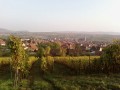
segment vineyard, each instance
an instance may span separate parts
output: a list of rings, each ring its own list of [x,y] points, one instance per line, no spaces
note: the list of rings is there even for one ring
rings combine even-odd
[[[63,90],[69,90],[67,89],[74,90],[89,90],[87,89],[94,90],[110,90],[108,89],[114,90],[118,90],[120,89],[119,84],[120,83],[119,74],[116,74],[108,76],[104,74],[89,74],[91,75],[85,74],[81,74],[81,72],[83,72],[85,73],[91,70],[96,67],[94,65],[97,67],[96,61],[99,61],[100,56],[88,56],[70,57],[53,57],[49,56],[40,59],[35,57],[29,57],[29,62],[28,60],[30,70],[32,70],[32,74],[34,79],[32,80],[32,84],[29,84],[32,86],[30,90],[58,90],[56,89]],[[1,78],[0,83],[0,90],[12,90],[11,84],[12,86],[12,80],[8,78],[10,78],[10,72],[8,71],[4,73],[0,71]],[[0,60],[0,68],[4,68],[5,71],[4,65],[5,67],[6,65],[8,69],[11,60],[10,57],[1,57]],[[27,87],[30,87],[28,83],[31,79],[23,79],[21,83],[22,85],[21,89],[22,88],[26,90]],[[43,74],[39,72],[40,68],[44,68],[43,70],[50,72],[48,73],[50,74],[45,74],[44,72],[44,76],[40,76]],[[69,72],[73,72],[75,74],[73,75],[69,74]],[[117,82],[114,80],[118,80]],[[70,70],[70,71],[68,70],[69,68]],[[77,75],[78,74],[80,75]]]
[[[11,60],[9,57],[0,57],[0,65],[9,64]]]
[[[100,57],[98,56],[93,56],[89,57],[87,56],[71,57],[55,57],[47,56],[49,57],[44,57],[40,60],[41,62],[41,64],[39,64],[40,69],[44,71],[42,72],[48,72],[46,71],[54,72],[52,71],[56,68],[53,66],[57,65],[58,65],[58,64],[70,69],[71,71],[72,72],[76,74],[87,73],[91,72],[91,69],[92,71],[95,67],[95,65],[93,63],[98,60],[99,60]],[[9,57],[1,57],[0,60],[0,65],[1,69],[5,66],[8,68],[10,68],[11,58]],[[29,57],[28,63],[29,71],[32,67],[32,66],[34,63],[35,62],[39,59],[35,57]]]
[[[55,63],[58,63],[67,67],[71,69],[72,71],[77,73],[89,71],[88,69],[91,69],[93,65],[94,62],[100,58],[99,56],[89,56],[91,57],[87,56],[81,56],[77,57],[54,57]]]
[[[55,68],[53,67],[57,64],[64,66],[67,68],[69,68],[71,71],[72,72],[76,74],[87,73],[105,73],[103,72],[107,73],[108,69],[108,66],[105,66],[108,64],[103,64],[105,63],[100,60],[100,56],[89,56],[91,57],[87,56],[71,57],[65,56],[67,57],[55,57],[47,56],[49,57],[44,57],[40,59],[35,57],[29,57],[28,64],[29,70],[32,67],[33,63],[37,61],[39,59],[41,63],[40,65],[39,63],[39,67],[45,71],[45,72],[48,71],[52,72]],[[1,70],[4,66],[8,65],[8,69],[11,61],[11,58],[9,57],[1,57],[0,60],[0,64]],[[115,67],[119,67],[119,64],[116,64],[116,66],[114,65],[113,67],[111,64],[111,68],[109,65],[109,70],[112,72],[117,71],[115,72],[119,72],[120,70],[120,69]]]
[[[9,65],[11,62],[11,58],[9,57],[0,57],[0,66]],[[35,57],[29,57],[28,63],[29,65],[28,64],[29,68],[31,68],[32,64],[37,60],[39,60]]]
[[[89,56],[91,57],[85,56],[81,56],[77,57],[54,57],[55,62],[63,64],[69,67],[71,67],[75,65],[76,66],[80,66],[80,64],[87,64],[91,63],[95,60],[101,58],[98,56]]]
[[[55,64],[59,64],[65,66],[65,67],[70,69],[71,71],[72,72],[76,74],[87,73],[92,73],[90,72],[94,73],[103,72],[103,69],[102,68],[106,66],[101,65],[100,56],[89,56],[91,57],[87,56],[71,57],[55,57],[47,56],[49,57],[44,57],[40,60],[41,62],[41,69],[45,69],[42,71],[51,71],[49,72],[53,71],[54,67]],[[9,67],[11,60],[11,58],[9,57],[1,57],[0,60],[0,66],[1,68],[6,65],[8,65]],[[38,58],[34,57],[29,57],[28,64],[29,69],[31,68],[34,62],[38,60]]]
[[[98,56],[92,56],[90,57],[86,56],[72,57],[49,57],[51,56],[47,57],[47,62],[52,63],[53,63],[54,60],[55,63],[59,63],[65,65],[69,67],[74,68],[73,66],[76,66],[76,69],[78,67],[79,69],[79,66],[84,65],[82,66],[87,65],[91,63],[95,60],[101,58]],[[9,57],[0,57],[0,65],[3,65],[10,64],[11,60],[11,58]],[[33,63],[37,60],[39,59],[35,57],[29,57],[29,62],[28,60],[29,67],[31,67]]]

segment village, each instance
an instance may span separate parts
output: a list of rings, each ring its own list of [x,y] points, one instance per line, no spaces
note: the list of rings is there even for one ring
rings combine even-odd
[[[60,51],[61,49],[63,53],[66,53],[63,55],[74,56],[84,56],[88,55],[99,56],[102,54],[103,48],[107,46],[110,43],[106,42],[96,41],[91,41],[87,40],[87,38],[86,37],[78,39],[67,39],[69,38],[65,39],[67,38],[63,39],[62,37],[62,39],[55,37],[57,38],[48,39],[44,39],[28,38],[21,38],[22,43],[23,41],[23,46],[25,50],[29,51],[31,54],[35,54],[38,51],[40,43],[41,44],[48,45],[49,43],[53,44],[51,43],[55,44],[54,43],[58,44],[59,47],[57,48],[51,48],[51,55],[54,56],[62,56],[59,54],[57,54],[57,52],[60,53]],[[3,47],[7,46],[7,40],[0,39],[0,45]],[[8,50],[7,48],[6,50]]]

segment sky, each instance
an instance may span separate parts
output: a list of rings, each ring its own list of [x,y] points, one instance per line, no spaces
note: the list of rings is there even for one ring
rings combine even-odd
[[[4,28],[15,31],[20,31],[20,30],[24,31],[39,32],[43,32],[62,31],[85,31],[94,32],[98,31],[107,32],[120,32],[120,0],[0,0],[0,28]]]

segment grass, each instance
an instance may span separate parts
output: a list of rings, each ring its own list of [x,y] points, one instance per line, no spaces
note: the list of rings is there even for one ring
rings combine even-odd
[[[12,79],[11,78],[9,69],[7,67],[6,69],[4,68],[5,71],[0,71],[0,90],[13,90],[12,85]],[[2,70],[1,68],[0,70]]]
[[[120,90],[120,74],[118,74],[110,75],[109,77],[105,75],[101,74],[102,75],[84,75],[74,76],[70,76],[54,75],[46,75],[45,78],[50,81],[48,82],[41,78],[37,78],[37,80],[35,80],[34,85],[30,88],[33,88],[28,90],[32,90]],[[12,86],[12,82],[11,80],[6,78],[5,80],[6,75],[5,75],[3,80],[1,76],[0,77],[0,90],[13,90]],[[29,88],[27,82],[28,82],[27,80],[23,80],[22,85],[21,89],[22,88],[24,90],[27,88]],[[53,88],[52,84],[53,86],[54,84],[54,89]]]
[[[54,82],[55,87],[56,87],[60,90],[120,90],[120,78],[118,78],[120,75],[120,74],[116,75],[112,75],[108,77],[108,76],[100,74],[102,75],[99,75],[95,74],[97,75],[92,74],[94,75],[87,75],[71,76],[67,75],[69,76],[57,76],[59,75],[46,76],[47,80],[48,78],[53,84]]]

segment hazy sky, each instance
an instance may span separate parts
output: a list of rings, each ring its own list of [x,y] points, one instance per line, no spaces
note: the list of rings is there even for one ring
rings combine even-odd
[[[19,30],[38,31],[83,31],[113,31],[120,32],[120,0],[0,0],[0,28],[5,28],[16,31]]]

